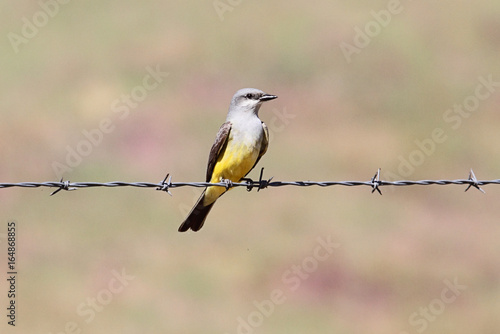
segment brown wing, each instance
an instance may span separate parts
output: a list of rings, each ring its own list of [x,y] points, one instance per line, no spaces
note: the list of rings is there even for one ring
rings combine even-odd
[[[223,123],[218,132],[214,143],[210,151],[208,162],[206,178],[206,182],[210,182],[212,176],[213,170],[217,161],[219,154],[227,142],[232,125],[230,121]]]
[[[264,122],[262,122],[262,126],[264,131],[264,137],[262,138],[262,142],[260,150],[259,155],[254,165],[247,174],[255,167],[261,158],[266,152],[268,147],[269,139],[269,135],[268,128]]]

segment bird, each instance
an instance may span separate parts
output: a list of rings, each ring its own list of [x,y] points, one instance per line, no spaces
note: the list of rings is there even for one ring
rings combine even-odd
[[[268,127],[259,117],[259,110],[263,103],[277,98],[277,96],[265,93],[261,90],[253,88],[242,88],[235,93],[231,100],[225,123],[223,123],[218,132],[215,141],[210,150],[206,175],[206,182],[215,183],[225,182],[229,185],[233,182],[239,182],[252,170],[266,152],[268,147],[269,139]],[[213,186],[207,186],[190,212],[179,228],[178,232],[185,232],[190,229],[195,232],[200,230],[204,224],[207,216],[218,198],[228,191],[229,187]]]

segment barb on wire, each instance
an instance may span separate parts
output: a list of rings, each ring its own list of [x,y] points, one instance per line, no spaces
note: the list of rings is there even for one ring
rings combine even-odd
[[[490,180],[478,180],[471,168],[468,179],[444,180],[426,180],[412,181],[408,180],[392,181],[385,181],[380,179],[380,168],[370,181],[324,181],[320,182],[314,181],[272,181],[274,178],[267,179],[263,179],[263,167],[258,181],[254,181],[250,179],[242,179],[243,182],[236,183],[224,180],[218,183],[202,182],[171,182],[172,178],[169,173],[160,183],[136,182],[129,183],[118,181],[102,183],[96,182],[73,182],[60,180],[59,182],[32,182],[10,183],[0,183],[0,189],[16,187],[31,188],[45,187],[58,188],[50,194],[51,196],[62,190],[70,191],[82,188],[107,187],[127,187],[154,188],[157,190],[164,191],[171,195],[170,189],[188,186],[195,187],[220,186],[228,189],[232,187],[245,187],[249,192],[256,186],[258,191],[270,187],[295,186],[305,187],[314,186],[326,187],[331,186],[367,186],[371,188],[373,194],[376,190],[380,194],[382,194],[380,187],[384,186],[441,185],[467,185],[466,191],[473,187],[484,193],[484,190],[480,186],[492,184],[500,184],[500,179]]]
[[[268,187],[273,177],[269,178],[268,180],[264,180],[263,177],[264,167],[262,167],[260,172],[259,181],[256,182],[249,178],[243,178],[242,180],[247,182],[247,191],[251,191],[255,185],[256,183],[257,185],[257,192]]]
[[[381,169],[379,168],[377,172],[372,178],[371,180],[373,189],[372,188],[372,192],[373,194],[376,190],[381,196],[382,194],[382,193],[379,187],[380,185],[380,173]]]
[[[468,187],[465,190],[466,193],[472,185],[473,188],[474,187],[479,190],[480,190],[484,195],[485,191],[479,187],[479,184],[477,179],[472,169],[471,169],[469,174],[469,178],[468,179],[473,183],[470,183]]]
[[[167,174],[161,183],[161,186],[159,186],[155,189],[158,190],[167,192],[170,196],[173,196],[169,189],[171,186],[172,185],[171,180],[172,178],[168,172]],[[166,182],[167,180],[168,177],[168,182]]]
[[[69,191],[76,190],[76,188],[70,188],[70,181],[67,181],[63,182],[63,178],[61,178],[60,182],[61,184],[58,189],[57,189],[50,194],[50,196],[52,196],[59,192],[59,191],[64,190]]]

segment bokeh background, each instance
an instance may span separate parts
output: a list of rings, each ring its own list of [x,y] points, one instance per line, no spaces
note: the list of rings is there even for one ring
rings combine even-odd
[[[175,181],[204,181],[208,152],[220,125],[224,121],[231,96],[241,87],[256,87],[280,97],[262,107],[260,116],[271,127],[272,141],[267,154],[250,176],[257,179],[260,167],[277,180],[369,180],[380,166],[383,178],[422,179],[464,179],[472,167],[479,179],[500,178],[499,84],[464,117],[447,111],[472,100],[483,78],[500,82],[500,1],[401,1],[397,12],[380,24],[374,19],[396,3],[392,1],[183,1],[73,1],[66,3],[45,0],[5,3],[0,14],[0,107],[0,182],[58,181],[54,163],[66,164],[68,152],[84,146],[85,132],[93,132],[104,120],[112,129],[62,176],[70,181],[161,181],[168,171]],[[460,186],[383,187],[383,197],[364,187],[297,188],[287,187],[248,192],[238,187],[218,201],[201,232],[181,234],[176,231],[201,189],[192,188],[172,189],[173,196],[146,188],[99,188],[64,192],[49,198],[50,188],[0,190],[0,234],[2,278],[6,273],[6,222],[14,220],[18,227],[18,313],[16,331],[24,333],[492,333],[500,332],[500,186],[485,186],[486,194]],[[140,93],[149,68],[168,73],[158,85],[127,106],[123,96]],[[321,238],[335,242],[338,247],[323,260],[313,260]],[[441,129],[446,140],[428,146],[428,154],[419,153],[416,141],[428,141],[435,129]],[[1,285],[2,333],[15,332],[6,324],[7,288],[4,278]],[[367,43],[347,58],[341,45]],[[265,304],[275,290],[283,292],[280,304]],[[134,277],[121,286],[115,279],[116,271]],[[292,270],[304,264],[310,272],[301,276]],[[455,294],[447,289],[447,282],[460,284]],[[371,28],[368,41],[357,33]],[[401,166],[411,158],[414,163],[405,169]],[[292,291],[290,279],[300,284]],[[260,312],[255,303],[269,307]]]

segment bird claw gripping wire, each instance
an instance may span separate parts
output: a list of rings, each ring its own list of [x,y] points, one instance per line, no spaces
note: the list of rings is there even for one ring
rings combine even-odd
[[[168,193],[171,197],[172,196],[171,191],[170,193],[169,189],[172,185],[171,181],[172,177],[168,172],[164,179],[161,183],[161,186],[157,187],[156,190],[164,191]],[[167,180],[168,177],[168,182],[166,182]]]
[[[373,188],[371,192],[373,193],[376,191],[381,195],[382,195],[381,191],[379,187],[381,183],[380,180],[380,171],[381,169],[379,168],[376,174],[372,177],[371,181],[372,187]]]
[[[258,183],[257,192],[268,187],[273,178],[273,177],[270,178],[266,180],[263,179],[263,176],[264,166],[261,170],[258,182],[256,182],[249,178],[243,178],[242,180],[246,181],[247,183],[247,188],[246,188],[249,192],[252,190],[256,183]]]
[[[471,182],[465,190],[465,192],[469,190],[472,186],[473,187],[479,190],[483,193],[485,193],[485,191],[481,188],[479,187],[479,183],[472,169],[470,171],[468,180],[471,181]]]
[[[61,183],[58,189],[57,189],[50,194],[50,196],[54,195],[57,193],[62,190],[69,191],[75,190],[78,188],[70,188],[70,181],[64,181],[63,183],[63,178],[61,178],[60,183]]]
[[[227,190],[229,190],[232,186],[233,188],[233,182],[229,179],[222,179],[221,182],[225,184],[226,191]]]
[[[250,178],[242,178],[242,181],[245,181],[247,183],[246,190],[249,192],[253,189],[254,185],[255,182]]]

